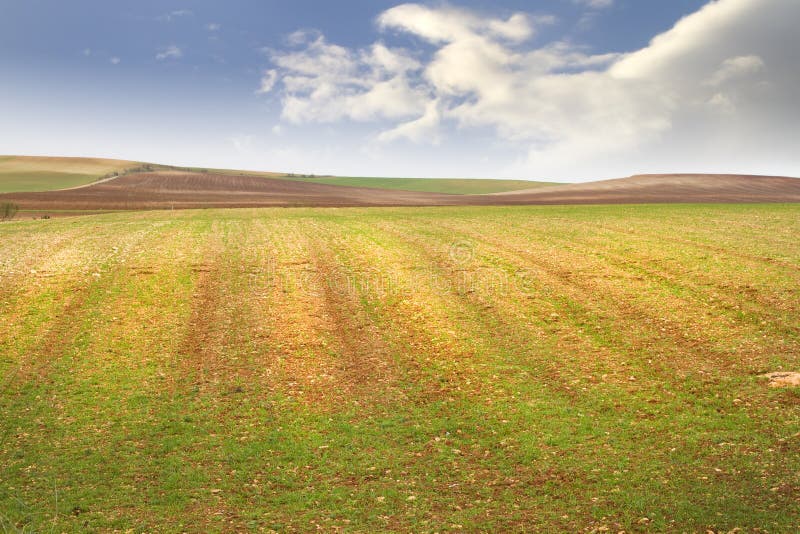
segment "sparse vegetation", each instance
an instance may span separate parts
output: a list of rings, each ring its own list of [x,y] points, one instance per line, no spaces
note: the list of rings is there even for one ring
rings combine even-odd
[[[4,221],[13,219],[19,209],[18,204],[8,202],[4,202],[0,204],[0,220]]]
[[[800,393],[797,388],[771,388],[761,373],[800,370],[800,205],[218,210],[143,212],[0,225],[0,414],[0,524],[27,531],[367,531],[718,532],[791,532],[800,527]]]

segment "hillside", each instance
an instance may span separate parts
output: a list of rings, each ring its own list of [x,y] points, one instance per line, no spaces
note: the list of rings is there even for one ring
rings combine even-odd
[[[625,178],[559,186],[542,189],[532,189],[501,193],[494,196],[499,203],[532,204],[608,204],[631,203],[740,203],[763,202],[800,202],[800,179],[787,177],[745,175],[683,174],[664,174],[660,175],[639,175]]]
[[[0,156],[0,193],[50,191],[87,185],[114,172],[120,172],[144,165],[159,169],[179,170],[188,173],[274,178],[327,185],[348,186],[366,188],[453,194],[484,194],[534,188],[559,184],[518,180],[411,178],[351,177],[298,175],[276,172],[174,166],[113,159],[23,156]]]
[[[800,202],[800,179],[772,176],[689,174],[642,175],[587,183],[561,184],[507,180],[311,177],[262,172],[185,168],[128,161],[86,158],[52,158],[5,156],[0,159],[0,200],[17,204],[22,211],[40,212],[157,209],[293,206],[318,207],[584,204],[717,203]]]
[[[453,195],[347,187],[246,175],[217,174],[210,172],[159,171],[155,172],[129,174],[109,181],[71,190],[23,193],[0,195],[0,201],[5,199],[18,204],[22,209],[39,210],[121,210],[221,207],[313,206],[361,206],[450,204],[460,197]]]
[[[72,210],[82,211],[227,207],[312,206],[325,207],[376,206],[528,205],[543,204],[596,204],[800,202],[800,178],[733,175],[650,175],[587,183],[545,187],[493,194],[471,195],[356,187],[244,174],[221,174],[213,172],[190,172],[178,170],[161,170],[147,173],[135,172],[110,180],[82,187],[66,190],[0,194],[0,199],[18,204],[21,210],[49,211]]]
[[[138,162],[110,159],[71,157],[6,156],[0,156],[0,193],[17,192],[44,191],[70,188],[88,184],[114,172],[121,172],[126,169],[140,165]]]

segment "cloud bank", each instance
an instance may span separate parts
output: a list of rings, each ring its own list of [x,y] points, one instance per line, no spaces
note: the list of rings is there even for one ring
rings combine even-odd
[[[800,74],[793,52],[799,45],[794,22],[800,19],[800,3],[795,0],[718,0],[677,22],[672,29],[653,38],[648,47],[622,54],[597,52],[567,41],[538,42],[539,29],[556,21],[552,17],[515,13],[502,18],[452,6],[399,5],[384,12],[375,21],[384,38],[365,48],[351,49],[331,43],[320,33],[299,32],[290,36],[288,49],[266,51],[272,65],[264,74],[258,93],[278,92],[284,121],[294,124],[352,122],[376,125],[371,142],[387,144],[402,142],[431,143],[490,129],[498,141],[514,148],[518,156],[497,174],[572,179],[622,175],[633,172],[679,171],[789,173],[800,174],[800,156],[793,145],[794,128],[800,118],[800,107],[796,103]],[[420,45],[410,49],[386,44],[395,37],[411,38]],[[587,0],[579,2],[594,9],[613,7],[611,1]]]

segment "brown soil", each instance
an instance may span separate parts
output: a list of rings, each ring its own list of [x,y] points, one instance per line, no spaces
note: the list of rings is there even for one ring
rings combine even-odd
[[[502,199],[500,203],[541,204],[583,204],[668,203],[737,203],[760,202],[800,202],[800,179],[786,177],[739,175],[680,174],[642,175],[619,179],[500,193],[492,196]]]
[[[349,206],[446,204],[455,195],[446,195],[337,186],[255,176],[244,176],[204,173],[153,172],[127,175],[114,180],[77,189],[30,193],[16,193],[0,195],[0,199],[16,202],[21,209],[86,210],[106,209],[115,210],[226,207],[290,206]]]
[[[447,205],[604,204],[649,203],[675,203],[800,202],[800,178],[730,175],[648,175],[580,184],[574,184],[486,195],[458,195],[338,186],[256,176],[171,171],[131,174],[109,181],[75,189],[57,191],[2,194],[0,200],[18,203],[21,210],[113,210],[288,206],[422,206]]]

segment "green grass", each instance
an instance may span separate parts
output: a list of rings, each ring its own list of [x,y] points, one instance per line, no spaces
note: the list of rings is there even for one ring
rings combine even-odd
[[[796,531],[800,526],[800,390],[769,388],[759,374],[774,370],[800,370],[800,205],[649,206],[210,210],[124,213],[0,224],[0,510],[0,526],[8,531],[346,531],[625,532]]]
[[[74,187],[87,184],[97,180],[96,176],[80,174],[46,171],[18,172],[19,171],[5,172],[0,171],[0,193],[46,191]]]
[[[282,178],[316,183],[346,186],[427,192],[458,194],[485,194],[560,185],[555,183],[520,180],[470,179],[422,178],[392,178],[370,177],[334,177],[318,176],[312,177],[295,176]]]
[[[120,172],[138,164],[130,161],[86,158],[40,157],[18,156],[0,156],[0,193],[45,191],[75,187],[91,183],[113,172]]]

